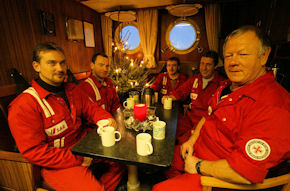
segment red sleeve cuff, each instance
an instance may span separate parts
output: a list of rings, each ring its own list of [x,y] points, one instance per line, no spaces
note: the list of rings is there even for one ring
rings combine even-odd
[[[269,171],[252,163],[244,157],[241,153],[236,152],[232,152],[230,156],[226,158],[226,159],[231,167],[241,175],[249,180],[254,183],[262,183],[268,172]]]

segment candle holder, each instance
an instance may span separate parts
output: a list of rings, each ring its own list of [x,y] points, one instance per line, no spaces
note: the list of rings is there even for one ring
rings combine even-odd
[[[142,103],[140,104],[135,104],[134,107],[134,118],[139,120],[141,122],[146,120],[147,112],[147,105]]]

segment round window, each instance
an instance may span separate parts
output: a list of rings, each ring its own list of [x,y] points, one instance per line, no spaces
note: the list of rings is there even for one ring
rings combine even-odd
[[[178,20],[177,20],[168,27],[166,35],[166,40],[167,44],[170,48],[170,49],[179,54],[185,54],[192,51],[197,45],[199,41],[200,37],[200,32],[199,28],[194,21],[190,20],[186,20],[180,19]]]
[[[139,50],[140,46],[140,41],[139,32],[137,28],[137,26],[135,22],[131,22],[129,23],[121,23],[117,28],[115,32],[115,42],[117,42],[117,44],[118,48],[126,50],[128,54],[132,54],[137,52]]]

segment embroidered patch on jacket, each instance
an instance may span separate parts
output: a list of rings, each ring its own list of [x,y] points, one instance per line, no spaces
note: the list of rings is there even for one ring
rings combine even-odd
[[[67,129],[68,129],[68,127],[64,119],[63,121],[62,121],[59,123],[47,129],[45,129],[46,134],[49,136],[54,136],[59,134],[63,132]]]
[[[195,93],[191,93],[190,96],[190,97],[192,100],[196,100],[198,96],[199,95]]]
[[[264,140],[260,139],[250,139],[246,144],[245,148],[247,155],[251,158],[255,160],[261,161],[266,159],[270,154],[271,150],[270,147]]]
[[[167,89],[161,89],[161,94],[167,94]]]

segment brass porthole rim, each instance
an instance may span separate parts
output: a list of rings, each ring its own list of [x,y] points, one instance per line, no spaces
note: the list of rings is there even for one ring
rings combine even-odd
[[[170,49],[171,50],[178,54],[186,54],[194,50],[197,46],[200,40],[200,29],[199,27],[194,20],[187,18],[185,21],[184,18],[180,18],[176,20],[169,25],[166,32],[166,42],[168,46]],[[171,31],[174,26],[182,22],[186,22],[192,25],[195,30],[196,34],[196,36],[195,40],[191,46],[189,48],[185,49],[178,49],[176,48],[171,44],[169,36]]]

